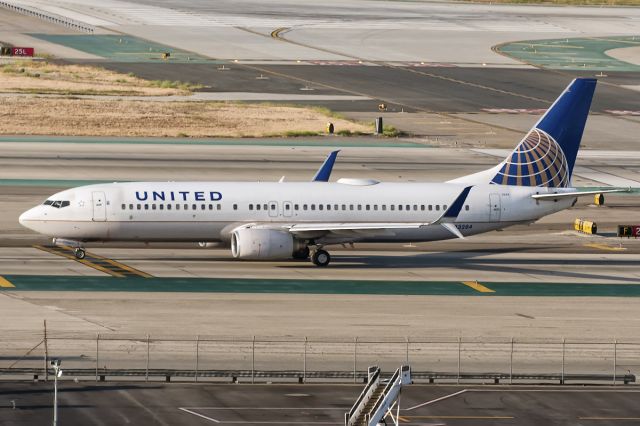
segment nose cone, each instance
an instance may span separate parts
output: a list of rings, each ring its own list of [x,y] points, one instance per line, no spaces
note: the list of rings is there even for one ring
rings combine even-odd
[[[26,211],[20,215],[19,219],[19,223],[23,226],[27,228],[32,229],[31,225],[33,220],[35,220],[36,212],[37,207],[36,209],[35,207]]]

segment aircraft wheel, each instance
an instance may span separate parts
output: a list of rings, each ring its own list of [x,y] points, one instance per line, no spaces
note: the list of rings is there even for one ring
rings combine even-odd
[[[330,262],[331,258],[329,253],[327,251],[323,250],[318,250],[313,253],[311,260],[317,266],[323,267],[327,266]]]
[[[84,249],[80,248],[76,248],[74,251],[74,254],[77,259],[83,259],[86,257],[86,253]]]

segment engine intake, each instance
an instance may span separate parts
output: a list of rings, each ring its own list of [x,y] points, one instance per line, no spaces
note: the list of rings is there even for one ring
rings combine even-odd
[[[231,242],[232,255],[236,258],[243,259],[288,259],[292,257],[294,250],[295,242],[293,236],[289,232],[267,229],[260,229],[244,228],[235,231],[232,235]]]

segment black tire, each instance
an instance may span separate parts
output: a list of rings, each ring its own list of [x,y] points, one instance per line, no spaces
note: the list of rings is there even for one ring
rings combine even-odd
[[[74,250],[74,254],[76,258],[81,260],[85,258],[86,257],[86,253],[84,249],[78,248]]]
[[[298,260],[304,260],[308,259],[310,255],[310,251],[309,247],[305,247],[301,249],[294,252],[292,258]]]
[[[329,264],[331,259],[330,255],[327,251],[323,250],[318,250],[313,253],[311,260],[317,266],[321,267],[325,267]]]

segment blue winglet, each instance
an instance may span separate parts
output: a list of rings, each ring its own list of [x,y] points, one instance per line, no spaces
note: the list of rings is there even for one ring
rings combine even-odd
[[[336,159],[338,154],[341,150],[337,150],[330,153],[322,165],[318,170],[312,180],[312,181],[317,182],[328,182]]]
[[[451,219],[451,218],[455,219],[459,214],[467,198],[472,186],[467,186],[463,190],[456,199],[446,212],[443,214],[442,218],[447,218]]]

